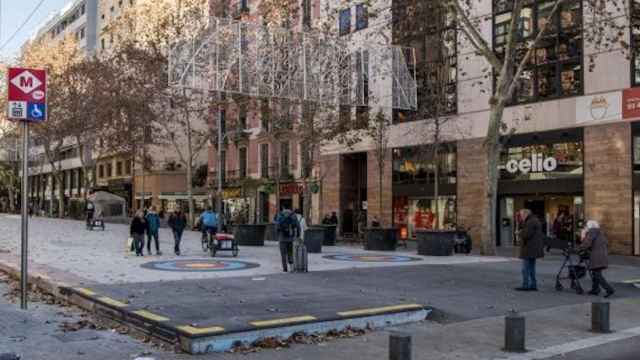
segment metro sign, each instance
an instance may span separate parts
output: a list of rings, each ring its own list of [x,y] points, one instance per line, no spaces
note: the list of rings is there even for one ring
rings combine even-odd
[[[8,116],[10,119],[36,122],[40,122],[45,120],[47,116],[46,101],[46,71],[44,70],[17,68],[9,68],[8,75]]]

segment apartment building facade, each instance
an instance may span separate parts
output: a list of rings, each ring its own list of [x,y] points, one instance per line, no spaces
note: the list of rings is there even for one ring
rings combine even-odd
[[[516,133],[502,139],[504,146],[500,167],[497,246],[510,246],[517,242],[517,210],[527,207],[541,218],[548,236],[557,236],[559,223],[562,237],[575,238],[588,219],[598,220],[607,234],[611,252],[628,255],[640,255],[640,189],[638,179],[640,159],[640,131],[638,101],[640,80],[639,61],[618,44],[605,50],[597,49],[584,33],[593,25],[583,1],[573,0],[564,3],[552,21],[550,35],[544,38],[523,78],[511,105],[505,111],[505,121],[514,127]],[[323,180],[322,212],[337,211],[342,219],[341,232],[354,232],[352,214],[366,210],[369,219],[376,215],[388,226],[398,227],[403,237],[412,238],[416,230],[459,225],[469,228],[475,243],[479,244],[484,216],[486,159],[483,143],[489,120],[489,105],[493,83],[486,70],[491,68],[446,18],[423,26],[424,32],[413,39],[408,39],[402,27],[420,25],[420,20],[405,12],[417,5],[429,6],[433,1],[388,1],[392,22],[391,35],[395,43],[404,43],[416,48],[418,68],[434,61],[447,68],[448,90],[445,95],[450,105],[442,135],[445,143],[437,163],[430,158],[434,119],[420,119],[416,112],[394,111],[390,137],[389,166],[384,169],[383,179],[383,208],[376,207],[378,178],[371,146],[362,145],[354,150],[323,152],[322,164],[330,176]],[[472,12],[485,40],[497,51],[505,44],[507,27],[511,18],[510,1],[484,0]],[[522,14],[522,39],[527,40],[542,27],[554,1],[537,1],[526,6]],[[624,40],[636,47],[638,10],[636,1],[629,9],[612,9],[612,19],[625,24]],[[434,198],[435,162],[439,165],[439,196]],[[355,32],[352,22],[351,27],[343,26],[345,35]]]
[[[44,147],[36,142],[32,147],[29,172],[30,180],[29,198],[32,205],[36,210],[46,213],[52,214],[57,211],[57,200],[64,201],[65,208],[69,209],[70,204],[75,201],[80,202],[89,189],[85,181],[85,173],[91,166],[93,162],[90,149],[79,145],[69,138],[64,140],[59,152],[58,158],[53,160],[56,168],[61,172],[62,182],[57,181],[52,166],[46,157]],[[52,14],[36,32],[30,42],[35,43],[55,43],[69,36],[74,37],[81,51],[87,56],[92,56],[96,50],[97,8],[98,0],[76,0],[70,2],[57,12]],[[80,152],[85,152],[85,158],[90,164],[82,164],[80,157]],[[61,193],[65,194],[63,199],[58,199]],[[92,170],[89,176],[94,176]]]

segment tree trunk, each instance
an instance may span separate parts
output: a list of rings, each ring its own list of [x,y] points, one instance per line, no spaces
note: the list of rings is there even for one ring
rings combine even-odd
[[[496,255],[497,221],[497,205],[498,199],[497,195],[498,185],[498,168],[501,149],[500,136],[500,125],[502,120],[504,109],[504,102],[500,100],[491,105],[490,114],[490,120],[485,145],[487,160],[487,172],[485,180],[486,194],[486,201],[483,222],[484,233],[482,237],[482,242],[481,253],[484,255]]]
[[[383,187],[384,163],[384,158],[382,157],[378,159],[379,163],[378,165],[379,169],[378,180],[378,205],[379,219],[381,223],[382,224],[386,225],[386,220],[383,216],[382,214],[383,204],[382,193],[383,195]]]
[[[434,148],[433,157],[435,166],[434,167],[434,189],[435,209],[434,214],[435,222],[434,229],[439,229],[439,175],[440,177],[439,168],[439,148],[440,144],[438,135],[434,143]]]
[[[55,193],[54,180],[55,176],[53,172],[52,171],[50,178],[51,187],[50,192],[50,196],[49,213],[49,217],[53,217],[53,212],[55,197]]]
[[[65,190],[64,176],[59,176],[59,172],[56,176],[58,178],[58,182],[60,185],[58,191],[58,218],[64,218],[65,216],[65,206],[64,202]]]

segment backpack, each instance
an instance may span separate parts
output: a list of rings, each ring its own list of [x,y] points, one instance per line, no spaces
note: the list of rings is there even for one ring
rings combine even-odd
[[[284,215],[283,213],[279,222],[278,223],[278,231],[284,236],[289,238],[294,236],[296,232],[295,230],[296,224],[295,213]]]

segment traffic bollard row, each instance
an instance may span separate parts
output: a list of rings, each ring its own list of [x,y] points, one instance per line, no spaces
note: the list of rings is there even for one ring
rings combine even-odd
[[[395,332],[390,334],[389,341],[389,360],[412,360],[412,344],[411,335],[404,333]]]

